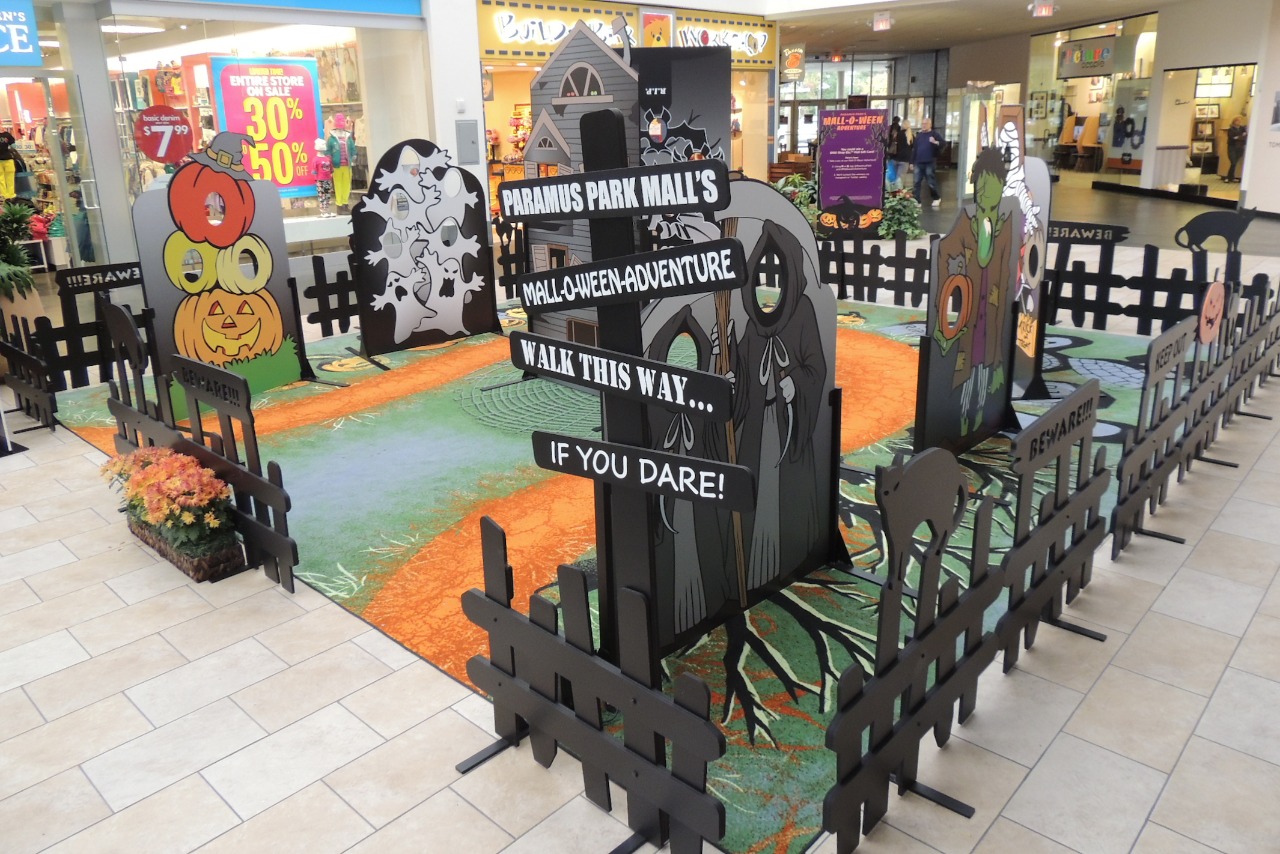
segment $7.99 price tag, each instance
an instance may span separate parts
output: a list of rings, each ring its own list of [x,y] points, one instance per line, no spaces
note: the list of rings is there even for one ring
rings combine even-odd
[[[134,139],[140,151],[151,160],[166,163],[176,163],[193,151],[194,146],[191,128],[183,114],[174,108],[165,106],[152,106],[143,110],[134,123]]]

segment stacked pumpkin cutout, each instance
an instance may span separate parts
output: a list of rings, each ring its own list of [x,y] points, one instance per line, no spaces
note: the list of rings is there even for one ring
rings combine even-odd
[[[273,272],[273,256],[266,241],[250,232],[257,211],[252,177],[243,166],[243,134],[218,133],[206,150],[197,153],[175,173],[167,188],[169,210],[176,228],[163,245],[163,262],[169,283],[186,293],[174,314],[173,333],[176,350],[185,357],[223,367],[277,352],[286,338],[279,304],[267,288]]]

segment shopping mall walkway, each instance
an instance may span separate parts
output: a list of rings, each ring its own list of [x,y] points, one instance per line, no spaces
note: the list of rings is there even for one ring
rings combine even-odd
[[[304,585],[290,597],[254,571],[215,585],[194,584],[131,537],[96,469],[104,457],[67,430],[22,433],[29,452],[0,459],[0,849],[8,854],[43,851],[405,852],[606,852],[628,837],[627,827],[585,800],[577,763],[563,753],[549,772],[533,762],[528,746],[509,751],[461,779],[453,765],[492,740],[488,703]],[[1241,463],[1239,470],[1198,464],[1150,525],[1188,538],[1185,547],[1142,537],[1114,564],[1104,541],[1091,584],[1067,611],[1069,618],[1108,634],[1104,644],[1046,626],[1010,675],[994,664],[983,677],[976,713],[943,750],[923,744],[920,780],[977,807],[967,821],[910,795],[892,798],[888,818],[858,850],[870,852],[1141,852],[1274,850],[1280,831],[1280,580],[1280,382],[1272,382],[1249,407],[1278,420],[1239,418],[1224,432],[1212,455]],[[1133,230],[1150,226],[1152,201],[1139,201]]]

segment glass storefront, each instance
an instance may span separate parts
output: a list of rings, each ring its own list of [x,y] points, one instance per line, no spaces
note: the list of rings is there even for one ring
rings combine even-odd
[[[1153,14],[1033,36],[1026,97],[1028,151],[1044,158],[1061,177],[1085,173],[1068,180],[1091,181],[1098,179],[1137,187],[1145,158],[1154,151],[1154,128],[1147,127],[1156,39],[1157,15]]]
[[[389,67],[396,54],[386,55],[391,40],[380,29],[241,21],[111,16],[100,23],[107,58],[119,148],[130,203],[146,191],[164,188],[183,154],[206,146],[218,132],[228,131],[246,136],[244,166],[257,178],[273,182],[280,192],[290,253],[304,254],[341,247],[349,236],[349,209],[368,187],[373,160],[398,139],[379,138],[380,115],[394,113],[398,124],[416,126],[421,136],[429,126],[427,99],[420,93],[408,94]],[[334,165],[332,204],[322,206],[316,190],[316,157],[329,156]],[[376,58],[365,56],[372,43]]]
[[[863,106],[885,109],[904,118],[911,128],[919,128],[924,119],[941,115],[944,106],[940,93],[944,91],[947,65],[945,52],[931,52],[891,58],[873,59],[846,58],[838,60],[827,58],[806,62],[804,80],[782,84],[780,88],[777,139],[777,152],[794,152],[807,156],[817,137],[819,111],[842,109],[850,105]]]

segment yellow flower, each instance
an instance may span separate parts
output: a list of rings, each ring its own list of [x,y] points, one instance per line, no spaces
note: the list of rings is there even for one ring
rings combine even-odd
[[[195,521],[195,516],[189,511],[184,511],[181,515],[181,519],[182,523],[186,525],[192,525]]]
[[[216,529],[220,526],[220,522],[216,515],[207,512],[204,517],[204,521],[207,526],[212,529]]]

